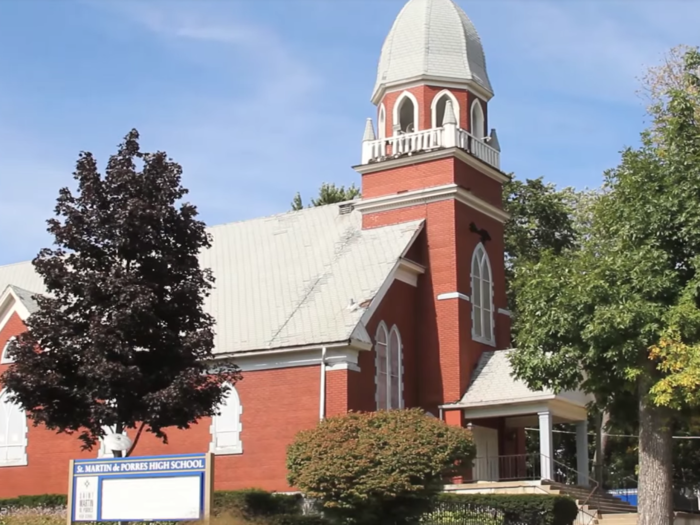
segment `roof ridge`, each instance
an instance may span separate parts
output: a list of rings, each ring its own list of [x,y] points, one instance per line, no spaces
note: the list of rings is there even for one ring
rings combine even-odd
[[[322,210],[326,210],[331,206],[335,206],[339,208],[342,205],[359,201],[359,197],[353,199],[315,206],[311,206],[298,210],[290,210],[273,214],[239,220],[230,221],[211,225],[206,225],[206,230],[209,231],[222,227],[267,220],[282,217],[287,215],[319,212]],[[0,264],[0,269],[6,269],[10,267],[29,264],[33,261],[30,258],[22,261],[13,262],[5,264]],[[346,213],[344,216],[350,215]]]
[[[300,210],[289,210],[284,212],[280,212],[269,215],[265,215],[246,219],[230,221],[206,226],[207,230],[236,224],[251,223],[257,221],[267,220],[280,217],[287,215],[307,213],[326,209],[331,206],[336,206],[338,207],[343,204],[360,200],[356,198],[349,200],[315,206],[310,206],[303,208]]]

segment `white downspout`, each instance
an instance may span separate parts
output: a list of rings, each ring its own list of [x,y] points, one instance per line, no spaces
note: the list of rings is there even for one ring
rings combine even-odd
[[[326,346],[322,347],[321,363],[320,396],[320,405],[319,418],[321,421],[325,418],[326,392],[326,366],[325,362],[326,352]]]

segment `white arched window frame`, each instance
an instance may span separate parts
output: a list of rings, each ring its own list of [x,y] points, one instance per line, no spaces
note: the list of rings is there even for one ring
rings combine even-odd
[[[412,101],[413,107],[413,131],[415,132],[419,131],[419,108],[417,99],[413,94],[407,91],[403,91],[396,100],[393,107],[393,111],[392,130],[398,126],[400,126],[400,111],[403,104],[408,100]],[[399,133],[397,131],[392,134]]]
[[[0,365],[5,364],[9,364],[13,363],[13,359],[8,355],[8,351],[10,343],[16,339],[15,337],[11,337],[5,344],[2,349],[0,353]]]
[[[459,127],[460,117],[460,108],[458,100],[450,90],[444,90],[436,94],[431,103],[431,118],[432,128],[441,127],[442,123],[438,127],[438,105],[443,98],[449,98],[452,102],[453,108]],[[444,119],[444,114],[442,116]]]
[[[403,394],[403,372],[402,343],[400,333],[396,325],[389,331],[382,321],[378,327],[375,339],[376,394],[377,410],[384,410],[399,409],[404,407]]]
[[[9,393],[6,389],[0,392],[0,467],[11,466],[22,466],[27,465],[27,453],[26,455],[28,429],[25,411],[18,405],[9,401]]]
[[[378,121],[378,138],[383,140],[386,136],[386,111],[383,102],[380,106]]]
[[[470,114],[470,131],[473,136],[479,139],[483,139],[485,136],[485,118],[482,106],[479,100],[475,99],[471,105]]]
[[[242,429],[241,416],[243,410],[238,392],[234,386],[228,385],[230,389],[218,409],[219,413],[212,418],[211,431],[212,440],[210,444],[210,452],[218,455],[241,454],[243,450],[241,436]]]
[[[472,338],[476,341],[491,345],[495,345],[494,328],[493,289],[493,281],[489,258],[483,244],[479,243],[474,251],[471,264],[471,287],[472,315]]]
[[[113,458],[114,454],[112,450],[107,450],[103,437],[100,440],[100,446],[98,450],[97,458]],[[114,426],[102,426],[106,436],[107,435],[115,433],[116,427]],[[128,436],[127,432],[123,430],[122,435]]]

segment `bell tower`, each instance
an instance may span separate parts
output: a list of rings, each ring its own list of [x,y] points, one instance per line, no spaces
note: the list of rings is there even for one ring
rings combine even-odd
[[[354,168],[362,175],[362,199],[355,206],[362,214],[364,229],[419,219],[425,219],[421,250],[426,271],[419,284],[418,338],[420,403],[427,411],[458,400],[468,387],[471,374],[483,351],[507,348],[510,344],[510,317],[506,304],[504,268],[504,224],[508,217],[502,207],[502,185],[508,178],[500,169],[500,148],[495,130],[488,128],[488,105],[493,96],[481,41],[471,20],[453,0],[409,0],[399,13],[383,45],[371,101],[377,106],[377,126],[368,118],[362,142],[361,163]]]

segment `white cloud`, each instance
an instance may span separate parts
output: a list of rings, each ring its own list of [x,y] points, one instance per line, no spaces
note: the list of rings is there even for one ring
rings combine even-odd
[[[151,122],[142,134],[146,140],[153,135],[185,169],[185,183],[192,191],[192,199],[200,208],[207,222],[212,223],[248,218],[287,210],[295,191],[317,187],[332,161],[319,153],[328,137],[322,130],[332,133],[345,123],[344,117],[328,115],[316,106],[325,82],[286,41],[269,28],[242,17],[230,5],[212,4],[217,10],[193,9],[191,4],[139,4],[127,2],[102,4],[156,36],[185,60],[195,60],[226,78],[224,82],[237,92],[207,97],[198,92],[183,96],[167,124]]]
[[[537,0],[519,1],[510,1],[503,13],[504,37],[497,51],[508,68],[501,72],[505,77],[517,70],[523,78],[528,71],[529,87],[539,91],[551,90],[589,99],[623,103],[636,102],[634,96],[638,83],[637,79],[649,65],[656,63],[667,49],[679,43],[693,43],[696,39],[695,21],[700,15],[700,5],[682,0],[666,0],[662,3],[624,0],[554,2]]]

